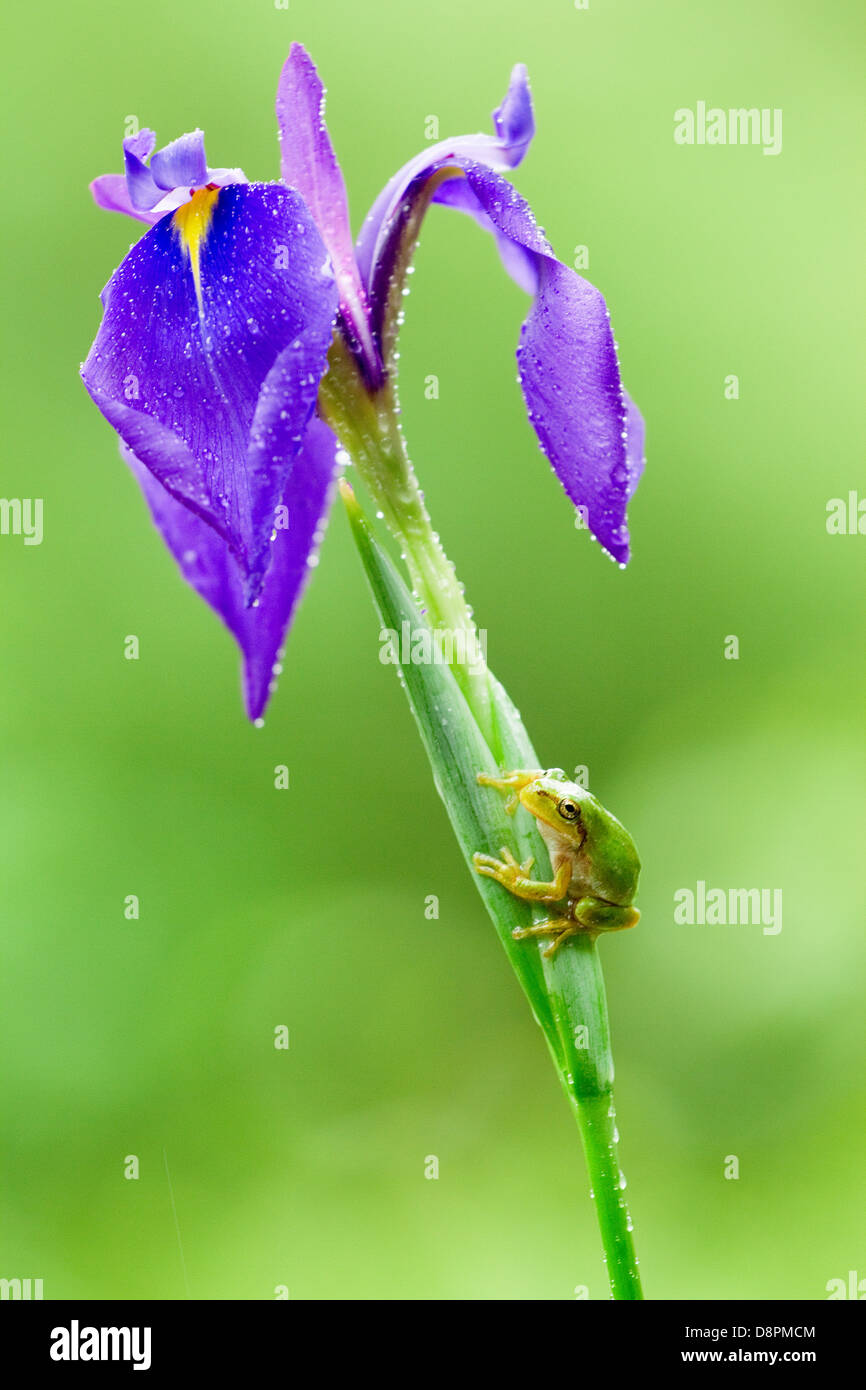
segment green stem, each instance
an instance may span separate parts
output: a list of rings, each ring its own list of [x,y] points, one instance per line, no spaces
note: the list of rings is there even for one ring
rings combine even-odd
[[[624,1176],[620,1167],[613,1086],[613,1065],[607,1024],[607,1002],[596,942],[588,937],[571,942],[568,952],[561,952],[557,964],[543,962],[564,1062],[551,1047],[552,1056],[579,1129],[594,1200],[612,1297],[616,1300],[643,1300],[643,1295],[632,1233],[633,1227],[624,1193]],[[565,1003],[554,979],[555,972],[565,974],[593,999],[575,1014]],[[600,1046],[575,1046],[585,1040],[575,1038],[574,1018],[595,1018],[595,1027],[589,1023],[587,1043],[596,1034],[601,1033]]]
[[[632,1234],[632,1226],[622,1189],[623,1181],[618,1159],[617,1133],[612,1089],[593,1096],[584,1096],[573,1100],[582,1141],[604,1249],[612,1296],[618,1300],[641,1300],[643,1296]]]
[[[336,334],[329,358],[329,369],[320,386],[319,409],[351,457],[386,525],[401,547],[415,596],[425,608],[432,627],[446,631],[463,644],[465,659],[454,663],[454,674],[486,739],[491,740],[492,720],[488,674],[484,666],[474,620],[455,571],[434,530],[408,456],[391,385],[387,384],[371,396],[341,336]]]

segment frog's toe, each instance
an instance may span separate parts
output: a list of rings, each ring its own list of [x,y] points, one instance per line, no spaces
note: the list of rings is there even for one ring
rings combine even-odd
[[[494,877],[498,877],[505,867],[499,860],[492,856],[475,852],[473,855],[473,865],[477,873],[485,876]]]
[[[561,931],[554,941],[547,947],[543,953],[545,957],[549,958],[553,956],[567,940],[578,934],[578,929],[573,923]]]

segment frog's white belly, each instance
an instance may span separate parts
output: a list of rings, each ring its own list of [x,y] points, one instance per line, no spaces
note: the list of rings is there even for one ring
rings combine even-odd
[[[564,860],[571,865],[572,874],[569,886],[569,894],[580,893],[583,884],[577,870],[577,852],[574,845],[554,828],[537,818],[537,826],[548,850],[554,874]]]

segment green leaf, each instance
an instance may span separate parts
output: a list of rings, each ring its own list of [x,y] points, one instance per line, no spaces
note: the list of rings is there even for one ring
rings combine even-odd
[[[456,837],[503,946],[549,1044],[560,1073],[566,1068],[561,1039],[552,1011],[540,954],[533,946],[513,939],[512,931],[532,924],[532,909],[493,880],[478,875],[471,866],[474,851],[498,855],[504,845],[518,855],[525,838],[515,831],[515,821],[505,813],[502,797],[493,789],[477,784],[478,772],[497,773],[497,760],[482,735],[447,663],[410,663],[398,670],[433,771],[435,785],[444,803]],[[355,537],[382,626],[400,634],[406,621],[414,635],[431,629],[396,568],[371,533],[350,490],[344,487],[343,493]]]
[[[613,1297],[631,1300],[642,1297],[627,1208],[622,1195],[612,1091],[613,1072],[604,985],[595,940],[578,935],[550,958],[535,941],[515,941],[511,932],[545,913],[543,908],[530,906],[472,868],[473,852],[498,854],[506,845],[519,861],[534,855],[538,874],[550,872],[549,858],[533,819],[520,809],[514,818],[507,816],[500,793],[478,784],[476,775],[509,768],[541,766],[514,706],[498,681],[489,676],[493,748],[484,737],[448,664],[434,661],[399,666],[400,676],[433,770],[434,780],[475,883],[544,1035],[580,1130],[607,1259]],[[407,622],[414,638],[427,632],[433,652],[432,630],[396,568],[371,533],[347,484],[342,485],[343,496],[382,627],[401,634]]]

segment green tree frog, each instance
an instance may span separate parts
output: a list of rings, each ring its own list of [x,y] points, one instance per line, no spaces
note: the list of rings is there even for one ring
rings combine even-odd
[[[550,854],[554,875],[552,882],[534,881],[530,876],[534,861],[531,857],[520,865],[505,846],[500,859],[476,852],[472,860],[477,873],[495,879],[511,893],[524,900],[556,905],[556,913],[541,923],[512,932],[515,938],[550,936],[555,938],[544,954],[550,957],[567,939],[579,933],[598,933],[634,927],[641,913],[633,906],[641,867],[632,837],[588,790],[568,780],[562,769],[505,771],[500,778],[478,773],[478,782],[508,795],[506,810],[513,815],[521,805],[533,815]]]

